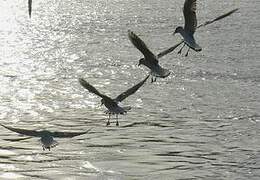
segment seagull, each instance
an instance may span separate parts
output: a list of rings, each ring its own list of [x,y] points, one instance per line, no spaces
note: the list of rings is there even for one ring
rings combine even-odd
[[[32,7],[32,0],[28,0],[28,6],[29,16],[31,19]]]
[[[40,141],[42,145],[43,150],[47,149],[49,150],[59,144],[58,143],[58,142],[54,140],[54,136],[56,138],[70,138],[88,133],[92,128],[84,132],[51,132],[47,130],[38,131],[34,130],[19,129],[17,128],[10,127],[0,124],[0,125],[9,130],[23,135],[31,136],[35,137],[39,137],[41,138]]]
[[[189,47],[187,52],[184,56],[188,56],[188,51],[189,53],[190,48],[197,52],[201,51],[202,49],[196,42],[194,36],[193,36],[197,28],[199,28],[207,25],[224,18],[232,14],[238,10],[239,9],[235,9],[218,17],[211,21],[208,21],[198,26],[197,27],[196,7],[196,0],[185,0],[184,5],[183,12],[185,21],[184,28],[180,26],[176,28],[174,33],[172,34],[180,33],[183,38],[183,40],[178,44],[169,49],[164,52],[160,53],[160,55],[165,56],[163,55],[167,54],[172,51],[177,47],[184,42],[184,44],[180,50],[179,49],[178,53],[179,55],[186,44]]]
[[[196,42],[193,35],[194,35],[195,32],[197,27],[196,8],[196,0],[185,0],[183,11],[185,22],[184,28],[180,26],[176,28],[174,34],[178,33],[182,34],[181,35],[184,39],[184,44],[179,53],[181,53],[182,48],[186,45],[189,47],[187,52],[185,56],[187,56],[190,48],[191,48],[195,51],[201,51],[202,49]]]
[[[152,82],[155,82],[157,77],[164,78],[165,78],[170,75],[170,71],[167,69],[162,68],[159,64],[158,59],[158,57],[151,52],[143,41],[133,32],[129,30],[128,31],[128,36],[133,45],[144,55],[144,58],[140,58],[138,66],[143,65],[149,68],[150,69],[150,73],[153,77],[151,78]]]
[[[103,103],[108,110],[105,111],[105,113],[109,115],[108,117],[107,126],[110,125],[110,116],[115,114],[116,116],[117,121],[116,122],[116,126],[119,126],[118,118],[118,114],[124,114],[132,108],[130,107],[122,107],[117,104],[122,101],[128,97],[129,96],[135,93],[146,81],[149,77],[149,74],[146,78],[126,91],[120,94],[120,95],[113,99],[105,95],[100,93],[97,89],[88,83],[88,82],[81,78],[79,79],[79,83],[90,92],[93,93],[102,98],[101,101],[101,105],[103,105]]]

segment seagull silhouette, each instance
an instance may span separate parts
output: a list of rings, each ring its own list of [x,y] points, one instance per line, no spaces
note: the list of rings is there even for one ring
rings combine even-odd
[[[179,33],[180,33],[183,38],[185,43],[183,47],[186,45],[190,46],[189,47],[187,52],[186,55],[187,57],[190,48],[191,48],[195,51],[201,51],[202,49],[196,42],[193,35],[194,35],[195,32],[197,27],[196,6],[196,0],[185,0],[183,11],[184,15],[185,23],[184,28],[180,26],[176,28],[174,34]],[[178,52],[181,53],[181,50]]]
[[[32,7],[32,0],[28,0],[28,6],[29,16],[31,19]]]
[[[88,133],[92,128],[84,132],[51,132],[47,130],[38,131],[34,130],[19,129],[17,128],[10,127],[0,124],[0,125],[9,130],[23,135],[31,136],[35,137],[39,137],[41,138],[40,141],[42,145],[43,149],[43,150],[48,149],[50,149],[49,150],[59,144],[58,143],[58,142],[53,139],[56,138],[70,138]]]
[[[93,93],[102,98],[101,101],[101,105],[103,105],[103,103],[108,110],[105,111],[105,113],[109,115],[108,117],[107,126],[110,125],[110,116],[115,114],[116,116],[116,126],[119,126],[118,118],[118,114],[124,114],[132,108],[130,107],[122,107],[117,104],[122,101],[128,97],[129,96],[135,93],[146,81],[149,77],[149,74],[146,78],[126,91],[120,94],[120,95],[113,99],[105,95],[100,93],[97,89],[88,83],[88,82],[81,78],[79,79],[79,83],[86,89],[90,92]]]
[[[158,58],[162,57],[176,49],[177,47],[183,43],[185,44],[182,47],[178,52],[180,54],[185,45],[189,46],[188,50],[185,56],[188,56],[188,53],[191,47],[193,49],[196,51],[201,51],[201,47],[197,44],[193,36],[194,32],[199,28],[204,27],[215,22],[220,20],[228,16],[229,16],[238,10],[238,8],[232,10],[226,13],[221,15],[214,19],[201,24],[197,26],[196,9],[196,0],[185,0],[183,11],[184,15],[185,23],[184,28],[179,26],[180,27],[177,27],[174,33],[174,34],[179,33],[182,35],[183,39],[182,41],[175,45],[165,50],[157,55]]]
[[[133,45],[144,55],[144,58],[140,58],[138,66],[143,65],[149,68],[150,69],[150,73],[153,77],[151,79],[152,82],[155,82],[157,77],[164,78],[170,75],[170,71],[167,69],[162,68],[159,64],[158,59],[158,57],[151,52],[143,41],[133,32],[129,30],[128,31],[128,36]]]

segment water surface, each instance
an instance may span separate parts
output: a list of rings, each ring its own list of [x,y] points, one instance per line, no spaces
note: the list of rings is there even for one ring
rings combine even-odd
[[[199,53],[191,52],[187,58],[176,53],[169,54],[160,60],[161,65],[170,69],[172,73],[167,79],[160,79],[155,83],[147,83],[134,95],[125,100],[123,104],[132,106],[132,110],[125,116],[120,116],[120,128],[113,124],[109,127],[105,126],[107,117],[103,112],[105,108],[100,106],[100,98],[89,93],[80,86],[77,79],[83,77],[101,91],[113,98],[145,77],[148,71],[145,67],[137,67],[138,60],[143,55],[128,41],[127,30],[131,29],[142,38],[155,54],[178,42],[181,37],[171,35],[176,26],[183,24],[182,1],[158,0],[143,1],[139,0],[91,0],[83,1],[39,0],[33,2],[32,18],[28,19],[27,2],[14,0],[12,2],[3,1],[0,6],[1,11],[0,24],[0,78],[1,82],[0,95],[1,123],[15,127],[33,129],[45,129],[59,131],[84,131],[90,127],[94,127],[91,133],[70,139],[57,139],[60,145],[50,151],[43,151],[37,139],[20,136],[1,127],[0,144],[0,179],[166,179],[260,179],[260,124],[260,74],[259,51],[260,45],[259,2],[255,0],[207,1],[199,1],[197,7],[198,11],[197,15],[199,22],[204,22],[234,8],[240,8],[239,12],[219,22],[200,29],[195,36],[203,51]]]

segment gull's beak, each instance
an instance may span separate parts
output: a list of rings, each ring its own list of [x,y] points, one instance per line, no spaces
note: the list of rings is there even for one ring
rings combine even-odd
[[[139,62],[138,65],[139,66],[142,64]]]
[[[173,34],[173,37],[176,33],[177,32],[173,32],[172,36]]]

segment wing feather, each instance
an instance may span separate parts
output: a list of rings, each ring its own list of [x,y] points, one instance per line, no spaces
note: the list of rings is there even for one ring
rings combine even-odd
[[[122,93],[118,96],[115,98],[116,103],[117,102],[121,102],[122,101],[129,96],[135,93],[146,81],[149,77],[149,74],[145,79],[140,82],[132,87],[126,91]]]
[[[79,78],[79,83],[86,89],[90,92],[93,93],[102,98],[106,98],[105,99],[109,98],[109,97],[100,93],[95,87],[91,85],[86,81],[82,78]]]
[[[28,0],[28,5],[29,17],[31,17],[32,9],[32,0]]]
[[[42,131],[29,130],[16,128],[10,127],[0,124],[0,125],[9,130],[23,135],[38,137],[41,137],[42,133],[41,133]]]
[[[196,7],[196,0],[185,0],[183,11],[184,15],[185,23],[184,30],[189,32],[193,34],[196,30],[197,26]]]
[[[86,134],[93,128],[91,128],[86,131],[82,132],[51,132],[51,134],[53,137],[60,138],[70,138],[81,135]]]
[[[238,10],[238,8],[237,8],[235,9],[234,9],[222,15],[221,15],[214,19],[210,21],[206,21],[205,23],[199,25],[197,28],[199,28],[203,26],[205,26],[214,22],[222,19],[228,16],[229,16]]]
[[[178,46],[182,44],[184,42],[182,39],[182,41],[175,45],[161,52],[156,56],[159,58],[160,58],[170,53],[175,50]]]
[[[157,60],[155,55],[151,52],[143,41],[133,32],[129,30],[128,31],[128,36],[133,45],[140,51],[141,51],[143,55],[144,55],[147,60],[154,60],[157,64],[158,62],[158,60]]]

